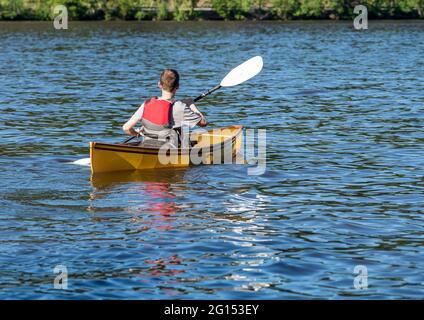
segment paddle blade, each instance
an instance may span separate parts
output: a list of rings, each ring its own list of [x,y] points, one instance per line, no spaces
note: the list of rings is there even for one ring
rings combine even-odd
[[[220,85],[223,87],[229,87],[237,85],[246,81],[257,75],[261,71],[263,67],[263,60],[261,56],[256,56],[246,61],[229,72],[221,82]]]

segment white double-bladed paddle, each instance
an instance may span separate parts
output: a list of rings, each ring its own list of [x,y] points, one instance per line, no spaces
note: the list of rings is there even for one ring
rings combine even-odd
[[[229,72],[222,80],[219,84],[195,98],[192,102],[197,102],[222,87],[230,87],[235,86],[244,82],[252,78],[258,74],[262,70],[263,66],[263,60],[261,56],[255,56],[236,67]],[[125,140],[123,143],[126,143],[136,137],[134,136]]]

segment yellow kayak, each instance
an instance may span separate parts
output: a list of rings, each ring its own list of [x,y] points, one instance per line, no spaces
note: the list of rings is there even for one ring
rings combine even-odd
[[[243,128],[241,125],[219,128],[206,131],[194,132],[190,134],[190,148],[172,148],[164,149],[163,146],[145,142],[135,142],[124,144],[122,143],[112,144],[96,142],[90,142],[90,152],[91,168],[92,174],[106,172],[167,168],[176,168],[199,164],[207,164],[228,163],[232,161],[240,151],[242,144],[242,132]]]

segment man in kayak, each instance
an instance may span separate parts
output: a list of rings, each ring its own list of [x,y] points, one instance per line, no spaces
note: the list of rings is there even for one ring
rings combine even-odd
[[[203,127],[207,125],[207,121],[203,115],[194,104],[192,100],[181,101],[173,99],[179,87],[179,75],[177,71],[172,69],[165,69],[161,74],[158,85],[162,92],[161,97],[153,97],[145,101],[134,114],[123,126],[123,130],[127,135],[138,136],[142,135],[147,139],[154,139],[162,141],[169,141],[175,146],[179,145],[176,131],[184,125],[188,125],[190,129],[197,125]],[[140,120],[142,125],[140,131],[134,128]]]

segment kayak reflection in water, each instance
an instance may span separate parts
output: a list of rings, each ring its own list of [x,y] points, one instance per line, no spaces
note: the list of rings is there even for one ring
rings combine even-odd
[[[123,126],[123,130],[126,134],[138,137],[141,135],[147,140],[151,139],[165,142],[168,141],[176,148],[179,142],[178,133],[183,124],[188,125],[190,129],[197,125],[205,127],[207,122],[204,116],[197,108],[191,99],[182,101],[174,100],[174,96],[179,88],[179,75],[177,71],[172,69],[166,69],[161,73],[158,85],[162,92],[161,97],[153,97],[145,101],[133,115]],[[141,121],[142,127],[138,130],[133,128]]]
[[[145,191],[149,197],[141,213],[133,220],[134,222],[141,217],[141,223],[145,224],[144,229],[155,228],[159,230],[169,230],[173,229],[173,222],[177,219],[174,216],[178,210],[176,203],[172,200],[176,197],[170,190],[170,184],[161,182],[145,182]],[[146,212],[150,218],[146,221],[145,217]]]
[[[185,190],[187,173],[187,169],[174,169],[170,170],[166,169],[159,170],[151,169],[153,170],[133,171],[123,171],[91,175],[91,184],[94,189],[90,194],[90,204],[86,209],[93,214],[93,218],[98,221],[104,220],[102,214],[105,201],[118,201],[112,205],[121,208],[128,214],[133,228],[136,230],[143,231],[151,230],[162,231],[170,230],[176,227],[175,223],[180,209],[175,200],[177,197],[174,191],[174,186],[179,184],[179,190]],[[114,199],[116,194],[122,195],[118,199]]]

